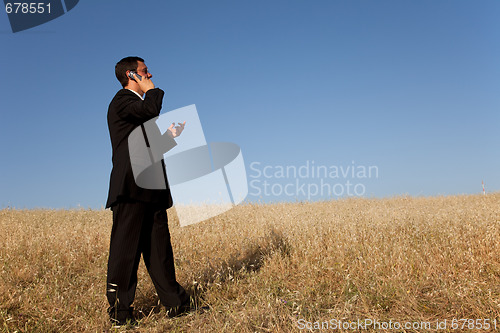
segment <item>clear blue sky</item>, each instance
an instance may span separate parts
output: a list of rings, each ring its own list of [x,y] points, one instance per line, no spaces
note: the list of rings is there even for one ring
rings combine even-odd
[[[102,208],[106,201],[111,167],[111,149],[106,120],[107,106],[120,86],[114,75],[114,64],[127,55],[143,56],[153,76],[154,84],[166,91],[162,112],[196,103],[208,142],[225,141],[237,143],[241,147],[250,181],[255,179],[248,201],[303,200],[295,189],[296,195],[265,195],[256,193],[266,179],[271,184],[320,184],[321,180],[334,184],[363,184],[365,197],[385,197],[397,195],[443,195],[481,192],[481,180],[485,182],[487,192],[500,191],[500,130],[500,2],[496,0],[468,1],[337,0],[171,1],[108,0],[104,1],[82,1],[68,13],[46,24],[18,33],[12,33],[5,12],[0,14],[1,61],[3,65],[1,85],[0,180],[0,207]],[[277,166],[298,168],[311,162],[326,167],[377,166],[378,178],[327,178],[257,177],[257,170],[278,171]],[[311,200],[324,199],[328,196],[311,196]]]

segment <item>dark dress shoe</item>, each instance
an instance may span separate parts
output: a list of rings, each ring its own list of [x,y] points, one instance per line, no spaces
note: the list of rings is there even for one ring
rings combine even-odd
[[[189,304],[185,304],[187,305],[183,305],[176,307],[174,307],[166,308],[167,312],[167,316],[170,318],[174,318],[177,317],[191,313],[196,313],[194,312],[202,313],[209,309],[209,307],[207,306],[201,306],[203,307],[196,306],[192,306]]]
[[[136,326],[137,322],[133,314],[133,309],[132,307],[127,310],[118,310],[118,311],[114,308],[109,308],[108,311],[110,318],[111,323],[115,326]]]

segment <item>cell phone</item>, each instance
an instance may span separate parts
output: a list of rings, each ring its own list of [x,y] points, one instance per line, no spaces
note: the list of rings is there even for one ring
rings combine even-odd
[[[128,76],[129,76],[131,79],[136,80],[136,77],[134,77],[134,75],[137,76],[139,79],[139,81],[142,81],[142,76],[138,75],[135,71],[130,71]]]

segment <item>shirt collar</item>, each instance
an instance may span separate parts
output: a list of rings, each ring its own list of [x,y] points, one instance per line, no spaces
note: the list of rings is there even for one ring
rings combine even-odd
[[[145,99],[135,91],[127,88],[127,90],[128,90],[134,93],[143,100]]]

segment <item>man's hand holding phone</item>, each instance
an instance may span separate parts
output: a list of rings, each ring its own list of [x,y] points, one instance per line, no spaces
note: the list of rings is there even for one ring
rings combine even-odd
[[[155,88],[154,84],[148,76],[141,76],[136,73],[137,72],[132,71],[129,73],[129,77],[133,79],[139,86],[143,93],[145,93],[149,90]]]
[[[155,88],[154,84],[151,80],[151,79],[146,76],[142,76],[142,80],[141,80],[136,79],[136,81],[143,92],[146,93],[148,90],[153,89]]]

